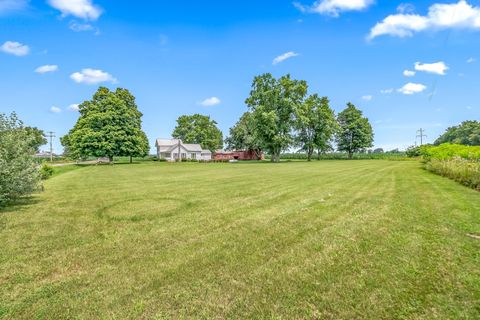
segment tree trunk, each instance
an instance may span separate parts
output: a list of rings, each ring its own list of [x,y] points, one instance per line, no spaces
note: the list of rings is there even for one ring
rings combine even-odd
[[[108,156],[109,160],[110,163],[113,164],[113,156]]]
[[[319,148],[317,151],[317,160],[320,160],[321,156],[320,158],[321,153]]]
[[[313,155],[313,149],[311,148],[309,148],[307,152],[307,161],[311,161],[312,153]]]
[[[353,157],[353,152],[350,152],[349,150],[348,157],[350,159],[354,158]]]
[[[132,156],[130,156],[130,163],[132,163]]]

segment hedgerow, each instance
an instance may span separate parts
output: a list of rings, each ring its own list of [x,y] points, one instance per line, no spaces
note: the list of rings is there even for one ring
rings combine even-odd
[[[425,162],[426,169],[437,174],[447,177],[473,189],[480,190],[480,146],[467,146],[455,144],[450,144],[446,143],[438,146],[425,146],[421,148],[422,155]]]

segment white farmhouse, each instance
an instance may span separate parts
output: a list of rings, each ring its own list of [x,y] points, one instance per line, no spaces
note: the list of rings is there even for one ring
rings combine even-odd
[[[199,144],[185,144],[179,139],[160,139],[162,138],[156,140],[157,155],[159,159],[164,159],[168,161],[174,161],[178,160],[180,155],[181,159],[210,160],[212,159],[212,153],[208,150],[203,150]]]

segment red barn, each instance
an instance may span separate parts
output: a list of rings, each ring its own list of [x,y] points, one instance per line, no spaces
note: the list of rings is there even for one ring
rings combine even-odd
[[[231,152],[227,151],[219,150],[213,154],[213,160],[263,160],[264,158],[263,153],[257,154],[254,150],[232,151]]]

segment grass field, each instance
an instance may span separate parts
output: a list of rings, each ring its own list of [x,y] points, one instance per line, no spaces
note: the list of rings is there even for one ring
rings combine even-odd
[[[480,319],[480,240],[474,236],[480,234],[480,193],[423,170],[418,162],[371,160],[318,162],[211,164],[189,163],[176,164],[160,163],[85,167],[60,174],[45,182],[45,191],[23,203],[0,212],[0,318],[12,319],[115,318],[234,318],[415,319]]]

